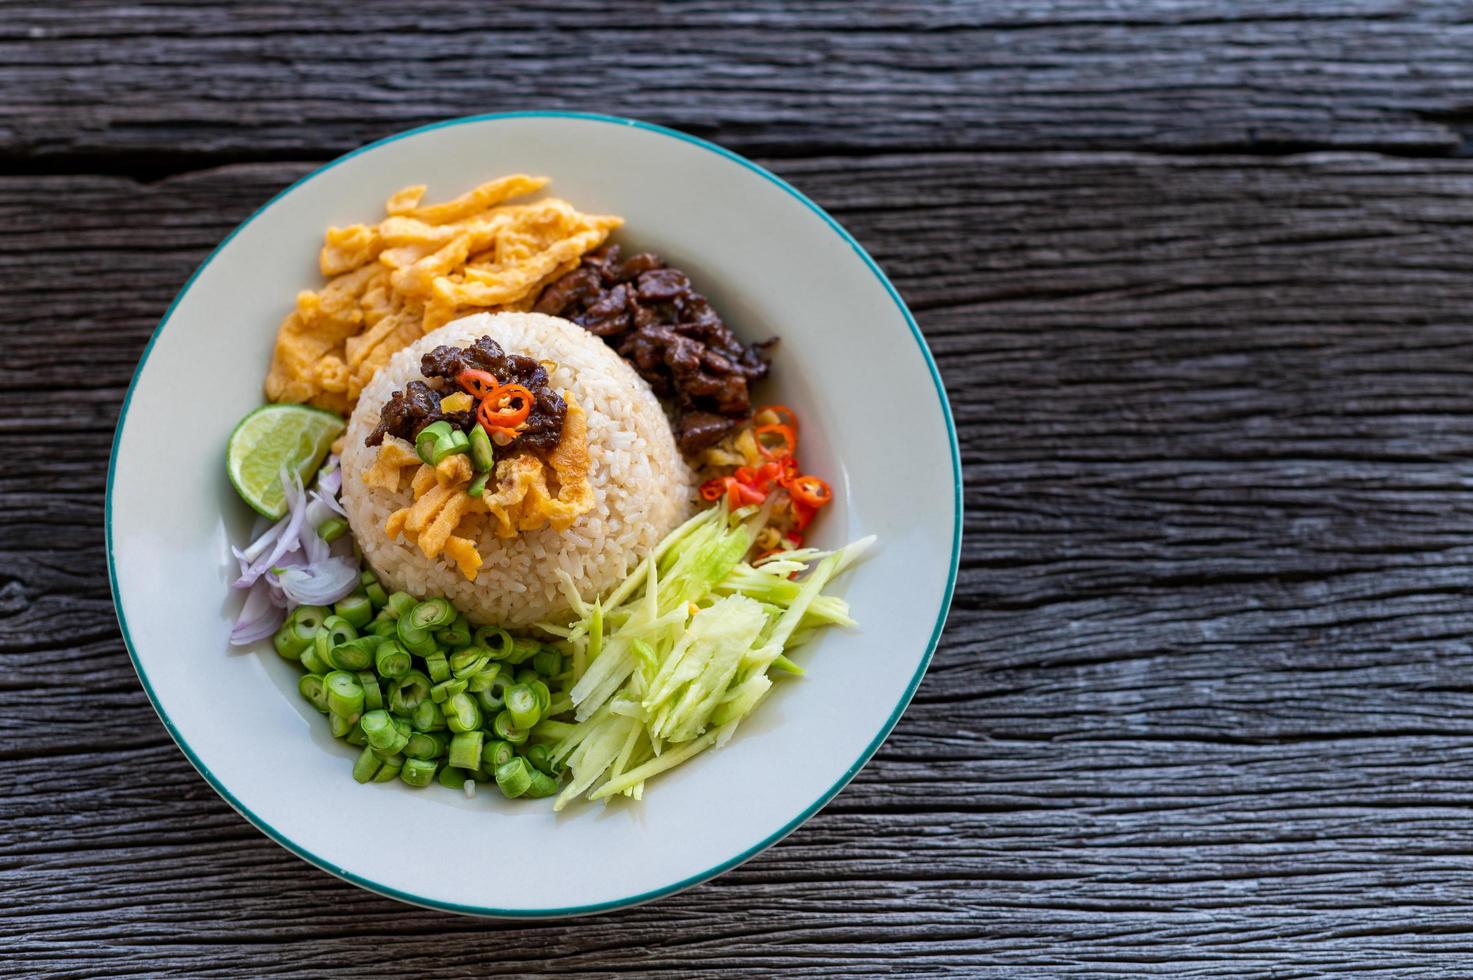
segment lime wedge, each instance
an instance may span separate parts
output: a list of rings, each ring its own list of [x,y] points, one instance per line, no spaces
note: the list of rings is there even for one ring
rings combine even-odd
[[[227,449],[227,470],[234,487],[247,504],[267,518],[280,519],[288,509],[280,476],[282,466],[297,473],[306,484],[326,457],[332,443],[345,429],[344,419],[330,412],[297,404],[270,404],[251,412],[237,426],[230,437]]]

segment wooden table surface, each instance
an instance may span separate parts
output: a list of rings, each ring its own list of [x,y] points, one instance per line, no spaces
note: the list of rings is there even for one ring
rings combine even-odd
[[[1377,0],[854,2],[600,2],[123,3],[0,1],[0,238],[0,974],[41,976],[844,975],[1467,975],[1473,968],[1473,339],[1473,4]],[[536,106],[633,115],[714,139],[769,166],[831,210],[882,263],[916,313],[942,369],[959,425],[968,503],[961,575],[948,629],[915,702],[869,767],[823,811],[781,844],[717,880],[647,906],[580,920],[498,924],[411,908],[348,886],[282,851],[235,814],[194,772],[151,711],[122,647],[105,578],[102,520],[107,457],[121,399],[148,334],[191,270],[232,227],[282,186],[358,143],[444,117]]]

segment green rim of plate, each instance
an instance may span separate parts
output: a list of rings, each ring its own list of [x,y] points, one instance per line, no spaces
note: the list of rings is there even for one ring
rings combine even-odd
[[[110,455],[105,504],[106,551],[110,586],[125,647],[152,706],[181,751],[215,791],[257,829],[300,858],[337,877],[384,896],[428,908],[478,916],[509,918],[546,918],[591,914],[648,902],[699,884],[740,864],[781,840],[827,804],[868,762],[892,730],[912,698],[934,654],[948,614],[955,587],[961,547],[963,495],[957,431],[937,365],[912,314],[872,257],[834,218],[786,181],[742,156],[706,140],[651,123],[594,113],[532,110],[459,117],[400,132],[365,145],[318,168],[277,193],[221,241],[192,274],[171,303],[147,343],[123,401]],[[518,118],[570,119],[635,128],[702,148],[748,169],[783,190],[819,217],[850,246],[886,290],[907,324],[929,370],[948,431],[954,487],[953,535],[948,577],[926,652],[886,723],[841,778],[783,827],[743,852],[693,876],[647,892],[594,904],[548,909],[524,909],[460,904],[431,899],[378,883],[332,865],[292,841],[241,803],[194,753],[163,708],[135,652],[119,593],[114,553],[112,500],[118,448],[132,396],[154,345],[193,283],[230,241],[263,212],[301,186],[351,158],[396,141],[451,126]]]

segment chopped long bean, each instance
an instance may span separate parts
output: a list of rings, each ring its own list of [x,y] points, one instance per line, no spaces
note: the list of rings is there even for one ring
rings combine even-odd
[[[403,751],[404,756],[412,758],[429,760],[437,758],[444,752],[445,748],[443,741],[431,733],[415,732],[410,737]]]
[[[412,665],[412,657],[397,641],[390,639],[381,643],[376,650],[374,656],[375,668],[382,677],[394,679],[401,678],[410,673]]]
[[[389,688],[388,708],[394,715],[409,716],[428,698],[431,684],[430,679],[420,671],[411,669],[394,679]]]
[[[485,733],[479,730],[459,732],[452,737],[448,752],[448,765],[464,769],[475,769],[480,765]]]
[[[525,759],[515,757],[495,770],[495,780],[502,793],[509,798],[515,798],[523,795],[533,783],[532,769]]]
[[[400,616],[397,623],[397,637],[406,649],[417,656],[424,656],[436,652],[438,648],[434,637],[429,629],[416,623],[412,614]]]
[[[452,625],[457,615],[456,610],[446,599],[435,597],[419,602],[411,612],[409,617],[415,626],[423,630],[438,630]]]
[[[324,714],[328,713],[328,705],[323,677],[315,673],[308,673],[299,679],[299,692],[319,711]]]
[[[498,737],[519,746],[528,740],[529,732],[525,729],[520,729],[516,727],[508,710],[502,710],[495,718],[493,724],[493,730]]]
[[[530,686],[523,684],[516,684],[507,691],[505,697],[506,705],[505,714],[509,715],[512,726],[524,732],[534,726],[541,717],[541,708],[536,695]]]
[[[448,679],[451,675],[447,659],[443,652],[436,650],[423,655],[426,665],[426,670],[433,681],[440,682]]]
[[[447,699],[443,707],[446,724],[452,732],[467,732],[480,728],[482,723],[482,715],[476,701],[461,691]]]
[[[401,752],[408,743],[409,736],[394,724],[394,719],[382,709],[365,713],[359,721],[371,747],[392,753]]]
[[[481,755],[482,767],[493,772],[497,768],[516,756],[516,747],[511,743],[501,739],[489,739],[484,741]]]
[[[413,596],[405,592],[394,592],[387,597],[386,608],[394,619],[399,619],[412,610],[419,603]]]
[[[352,769],[353,778],[360,783],[367,783],[373,780],[378,773],[383,763],[371,747],[365,747],[358,757]]]
[[[355,629],[362,631],[374,617],[373,605],[366,595],[360,593],[351,595],[337,602],[334,607],[335,615],[349,622]]]
[[[472,642],[473,633],[468,619],[462,614],[457,614],[456,619],[450,625],[439,630],[436,634],[437,641],[444,646],[455,649],[466,647]]]
[[[552,796],[558,793],[560,785],[557,779],[542,771],[533,768],[530,773],[530,782],[523,795],[529,798],[543,798]]]
[[[434,685],[431,689],[431,696],[434,701],[442,704],[451,697],[466,690],[468,685],[466,680],[453,677]]]
[[[431,700],[427,699],[420,702],[410,718],[410,722],[415,731],[426,732],[444,730],[447,726],[446,718],[440,706]]]
[[[384,708],[384,703],[381,685],[377,675],[371,670],[358,671],[356,676],[364,691],[364,710],[374,710]]]
[[[508,632],[498,627],[484,626],[476,630],[473,637],[473,643],[477,646],[487,649],[489,656],[497,660],[507,659],[515,652],[515,642]]]
[[[344,671],[333,671],[324,678],[328,706],[330,713],[355,721],[363,711],[365,696],[364,690],[354,674]]]
[[[401,780],[408,785],[418,788],[422,788],[429,785],[434,779],[438,766],[435,761],[406,758],[401,769],[400,776]]]

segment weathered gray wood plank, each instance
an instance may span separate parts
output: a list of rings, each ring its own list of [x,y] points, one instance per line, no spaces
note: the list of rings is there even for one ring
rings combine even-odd
[[[1467,64],[1473,21],[1468,5],[1369,0],[1329,5],[1311,0],[1225,4],[1204,0],[1104,5],[1083,0],[863,4],[766,0],[756,3],[459,2],[255,3],[159,2],[139,4],[85,0],[48,4],[0,3],[0,166],[36,171],[54,160],[115,172],[162,173],[211,160],[322,157],[407,127],[457,115],[534,108],[590,110],[637,116],[716,138],[739,150],[790,155],[845,151],[1079,148],[1282,151],[1320,147],[1375,148],[1410,154],[1452,154],[1466,142],[1473,85]]]

